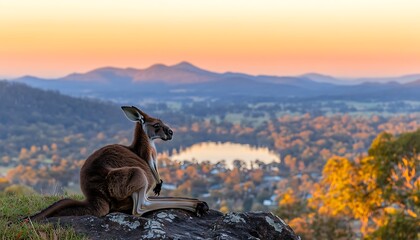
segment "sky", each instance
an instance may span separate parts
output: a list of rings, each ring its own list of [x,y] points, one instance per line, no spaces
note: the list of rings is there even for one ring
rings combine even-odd
[[[251,0],[155,0],[151,1],[133,0],[0,0],[0,77],[15,77],[29,74],[41,77],[59,77],[75,72],[84,72],[103,66],[145,68],[156,63],[171,65],[185,60],[206,69],[219,72],[232,71],[252,74],[297,75],[314,72],[343,77],[368,77],[391,76],[420,73],[420,1],[412,0]]]

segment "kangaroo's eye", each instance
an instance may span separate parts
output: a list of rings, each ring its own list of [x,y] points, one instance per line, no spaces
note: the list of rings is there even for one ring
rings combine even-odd
[[[152,126],[155,128],[159,128],[161,125],[158,123],[156,123]]]

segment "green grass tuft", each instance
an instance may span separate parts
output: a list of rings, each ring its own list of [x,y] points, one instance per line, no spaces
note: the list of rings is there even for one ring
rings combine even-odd
[[[31,215],[45,208],[54,202],[65,197],[69,197],[75,199],[82,199],[83,197],[79,195],[71,196],[46,196],[34,194],[30,195],[21,195],[0,193],[0,239],[87,239],[81,235],[74,232],[74,230],[57,226],[50,224],[41,224],[34,222],[24,222],[20,219]]]

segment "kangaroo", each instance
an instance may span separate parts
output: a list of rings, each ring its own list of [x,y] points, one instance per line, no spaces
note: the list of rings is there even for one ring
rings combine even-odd
[[[71,199],[63,199],[56,202],[45,209],[29,217],[33,221],[51,217],[64,216],[92,215],[100,217],[112,212],[132,213],[134,215],[142,215],[147,212],[162,209],[175,208],[195,212],[199,217],[210,210],[206,202],[190,198],[158,197],[148,197],[152,189],[155,195],[159,196],[163,182],[160,178],[157,161],[157,154],[154,139],[160,139],[167,141],[172,139],[173,131],[159,119],[151,117],[134,106],[121,106],[127,118],[135,123],[134,137],[131,146],[116,144],[108,145],[101,148],[88,157],[81,169],[80,176],[81,189],[85,197],[84,202]]]

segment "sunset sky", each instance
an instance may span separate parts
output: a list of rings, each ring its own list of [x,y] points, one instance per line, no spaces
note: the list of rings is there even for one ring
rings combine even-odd
[[[420,73],[420,1],[402,0],[280,0],[273,1],[255,0],[152,0],[145,1],[133,0],[50,0],[0,0],[0,77],[14,77],[28,74],[43,77],[55,77],[74,72],[82,72],[105,66],[145,68],[155,63],[174,64],[181,61],[188,61],[203,68],[219,72],[234,71],[255,74],[295,75],[312,72],[348,77],[373,76],[393,76]]]

